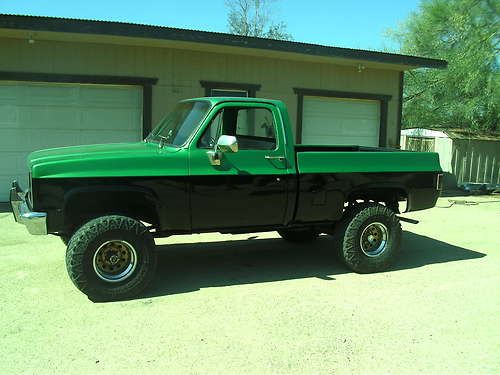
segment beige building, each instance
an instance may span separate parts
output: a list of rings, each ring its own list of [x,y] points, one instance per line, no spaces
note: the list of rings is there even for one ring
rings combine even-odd
[[[181,99],[206,96],[254,96],[283,100],[288,106],[297,143],[358,144],[372,146],[399,147],[403,71],[421,67],[446,68],[446,61],[418,57],[230,35],[217,33],[122,23],[28,16],[0,15],[0,201],[5,200],[11,179],[25,180],[25,160],[27,153],[42,148],[88,143],[118,142],[139,140]]]

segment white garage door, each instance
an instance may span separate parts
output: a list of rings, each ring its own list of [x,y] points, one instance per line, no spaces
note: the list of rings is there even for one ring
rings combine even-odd
[[[142,88],[135,86],[96,85],[88,84],[56,84],[21,82],[0,82],[0,201],[8,201],[8,193],[12,179],[17,179],[24,189],[27,185],[27,177],[26,158],[29,153],[35,150],[54,147],[98,143],[138,141],[142,138]]]
[[[322,145],[326,144],[339,145],[348,145],[379,146],[380,110],[380,102],[376,100],[365,100],[321,97],[305,96],[303,102],[302,141],[303,144],[315,144]]]

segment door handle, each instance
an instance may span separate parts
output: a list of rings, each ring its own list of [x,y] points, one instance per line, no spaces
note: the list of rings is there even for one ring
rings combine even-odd
[[[285,160],[285,156],[277,156],[267,155],[266,154],[265,159],[272,160],[281,160],[279,161]]]

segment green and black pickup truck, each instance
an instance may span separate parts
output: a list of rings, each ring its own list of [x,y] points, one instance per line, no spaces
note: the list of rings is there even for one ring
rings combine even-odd
[[[406,212],[434,207],[441,190],[441,170],[437,154],[355,146],[295,145],[286,107],[281,101],[250,98],[201,98],[182,101],[158,125],[144,141],[136,143],[89,145],[51,149],[34,152],[28,157],[29,187],[24,193],[14,180],[9,197],[16,221],[25,225],[31,234],[55,234],[67,244],[66,264],[72,282],[93,300],[110,300],[128,298],[141,292],[152,279],[156,266],[155,237],[204,232],[239,233],[276,230],[286,241],[297,242],[313,241],[321,232],[332,235],[332,250],[350,269],[362,273],[388,270],[400,246],[401,233],[399,203],[406,200]]]

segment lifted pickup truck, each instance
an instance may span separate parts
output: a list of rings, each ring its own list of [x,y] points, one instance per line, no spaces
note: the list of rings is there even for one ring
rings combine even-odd
[[[332,251],[353,271],[363,273],[387,270],[400,247],[401,229],[398,214],[400,201],[406,201],[406,212],[434,207],[440,192],[441,170],[437,154],[355,146],[325,146],[295,145],[286,106],[278,100],[227,98],[200,98],[182,101],[151,133],[144,141],[136,143],[81,146],[51,149],[34,152],[27,158],[30,175],[29,189],[24,193],[14,180],[10,194],[11,204],[16,221],[25,224],[30,234],[55,234],[67,244],[66,262],[68,273],[74,284],[92,300],[110,300],[128,298],[141,292],[152,279],[157,264],[153,238],[181,234],[205,232],[240,233],[276,230],[286,241],[297,242],[313,241],[320,233],[333,234]]]

